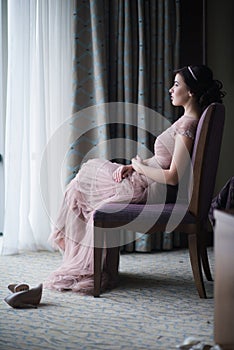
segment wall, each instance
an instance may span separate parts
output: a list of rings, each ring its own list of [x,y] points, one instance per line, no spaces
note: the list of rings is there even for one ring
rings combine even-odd
[[[181,26],[180,41],[181,39],[180,48],[180,66],[194,65],[203,63],[203,0],[180,0],[181,9]]]
[[[234,31],[234,0],[207,0],[207,63],[215,73],[216,78],[222,80],[224,85],[224,89],[227,93],[224,102],[226,109],[226,118],[221,152],[216,184],[216,192],[220,190],[221,188],[230,177],[234,175],[234,47],[233,43]]]

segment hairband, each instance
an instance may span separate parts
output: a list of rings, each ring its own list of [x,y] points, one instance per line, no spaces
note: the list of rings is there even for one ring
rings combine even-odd
[[[197,78],[193,72],[190,66],[187,67],[190,73],[194,79],[195,80],[197,81]]]

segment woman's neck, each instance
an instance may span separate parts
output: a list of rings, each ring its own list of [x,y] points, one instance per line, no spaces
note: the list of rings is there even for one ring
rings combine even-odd
[[[199,119],[201,115],[201,109],[198,105],[197,103],[195,104],[190,104],[186,106],[184,106],[184,115],[194,118]]]

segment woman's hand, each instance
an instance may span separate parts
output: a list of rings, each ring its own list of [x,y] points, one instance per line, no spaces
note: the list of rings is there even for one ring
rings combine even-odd
[[[137,155],[135,158],[132,158],[132,166],[135,171],[141,174],[142,172],[143,174],[142,170],[142,166],[144,166],[143,160]]]
[[[118,167],[113,173],[113,179],[117,182],[121,182],[123,179],[132,174],[133,170],[133,169],[132,165],[122,165]]]

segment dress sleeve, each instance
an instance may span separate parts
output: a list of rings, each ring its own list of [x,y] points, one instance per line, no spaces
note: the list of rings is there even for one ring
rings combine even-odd
[[[187,119],[179,120],[173,124],[173,129],[174,135],[179,134],[190,138],[193,139],[195,138],[196,131],[198,123],[198,120],[189,118],[185,118]]]

